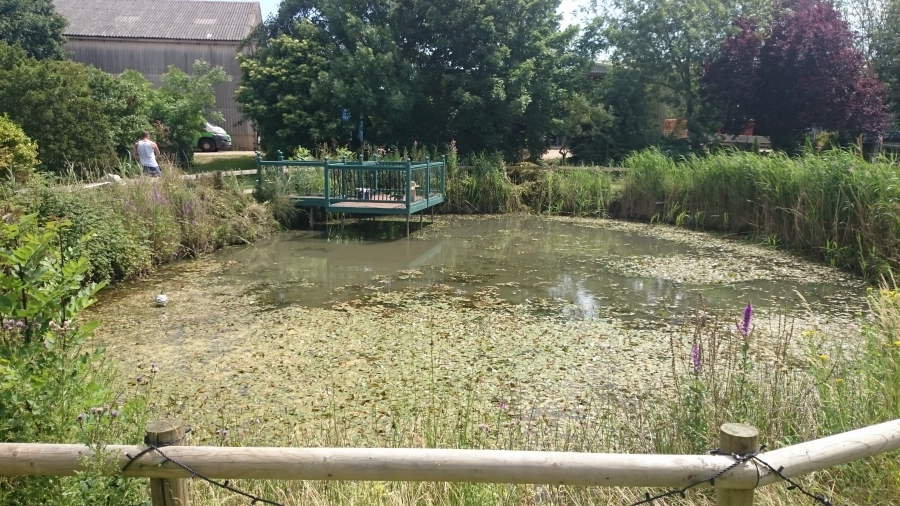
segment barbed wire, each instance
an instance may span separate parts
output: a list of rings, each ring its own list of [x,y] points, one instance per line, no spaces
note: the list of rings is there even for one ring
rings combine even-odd
[[[128,469],[130,465],[141,457],[151,452],[156,452],[164,459],[160,465],[170,462],[179,467],[185,470],[191,474],[190,479],[198,478],[206,482],[223,489],[250,499],[250,505],[261,504],[267,504],[275,506],[284,506],[283,504],[268,500],[236,488],[231,485],[229,480],[219,481],[209,478],[199,473],[190,467],[164,454],[161,449],[175,444],[181,441],[191,431],[188,428],[183,435],[177,439],[168,443],[155,445],[149,442],[146,437],[144,443],[147,447],[135,455],[125,454],[129,460],[121,470],[123,473]]]
[[[714,487],[715,480],[740,465],[750,461],[755,461],[769,469],[781,479],[789,484],[787,490],[797,490],[814,501],[824,506],[834,506],[832,502],[822,495],[816,495],[806,490],[799,484],[783,474],[784,466],[776,468],[759,458],[759,454],[767,448],[762,444],[755,452],[744,454],[729,454],[723,453],[718,449],[712,450],[708,453],[728,456],[736,459],[733,463],[708,478],[696,481],[682,488],[669,490],[653,496],[648,492],[642,500],[630,504],[629,506],[638,506],[673,496],[686,497],[686,493],[691,489],[706,483]],[[229,480],[219,481],[206,477],[188,466],[164,454],[161,449],[179,443],[191,430],[187,429],[183,435],[174,441],[164,444],[155,445],[149,442],[146,437],[144,442],[147,447],[135,455],[125,454],[129,460],[121,470],[123,473],[139,458],[151,452],[155,452],[163,458],[161,465],[170,462],[190,473],[190,479],[198,478],[220,488],[245,497],[251,500],[251,506],[258,503],[279,506],[285,505],[249,493],[231,486]]]
[[[708,453],[728,456],[734,458],[735,462],[708,478],[694,482],[682,488],[669,490],[654,496],[649,493],[645,493],[645,498],[628,506],[638,506],[644,504],[651,504],[655,501],[672,496],[686,497],[686,492],[693,488],[706,483],[713,487],[716,479],[738,466],[749,461],[755,461],[769,469],[788,484],[788,490],[796,490],[824,506],[835,506],[826,497],[813,494],[809,492],[796,482],[782,474],[784,467],[775,468],[757,456],[767,448],[762,444],[755,452],[742,455],[722,453],[719,449],[712,450]]]

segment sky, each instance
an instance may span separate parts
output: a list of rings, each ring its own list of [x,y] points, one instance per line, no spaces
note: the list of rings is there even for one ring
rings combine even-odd
[[[576,18],[572,13],[579,7],[588,2],[585,0],[562,0],[560,8],[560,12],[563,16],[562,26],[567,26],[576,22]],[[271,14],[276,12],[281,0],[259,0],[262,12],[263,19],[266,19]]]

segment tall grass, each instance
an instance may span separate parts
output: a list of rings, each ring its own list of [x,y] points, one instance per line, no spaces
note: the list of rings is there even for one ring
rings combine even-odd
[[[448,171],[445,212],[466,213],[530,212],[540,214],[588,216],[604,216],[611,197],[611,186],[609,176],[598,168],[558,168],[532,167],[517,171],[517,181],[512,181],[500,155],[487,156],[483,155],[470,157],[464,160],[461,166],[451,165]]]
[[[780,153],[767,156],[738,151],[717,153],[706,157],[689,157],[677,162],[654,150],[636,153],[622,164],[630,169],[619,199],[619,213],[622,217],[656,220],[699,228],[752,233],[822,258],[834,266],[853,269],[869,276],[876,276],[900,267],[900,173],[888,160],[868,162],[848,151],[830,151],[819,154],[808,153],[792,159]]]
[[[272,232],[275,225],[270,207],[258,204],[230,179],[224,188],[215,188],[212,179],[182,180],[182,174],[174,165],[165,165],[161,178],[134,177],[125,184],[114,184],[92,189],[84,189],[85,180],[68,178],[60,182],[36,176],[24,187],[0,186],[0,195],[21,206],[28,212],[37,212],[42,218],[69,217],[75,225],[67,232],[68,243],[80,254],[85,254],[90,262],[89,278],[97,280],[133,278],[149,273],[155,266],[181,258],[198,256],[225,245],[251,242]],[[79,237],[90,233],[88,242],[80,242]],[[129,166],[123,163],[122,170],[128,176]]]
[[[778,316],[752,317],[745,333],[734,325],[742,317],[738,307],[732,315],[714,315],[701,308],[671,333],[673,384],[650,395],[634,396],[600,386],[583,391],[577,401],[559,413],[517,406],[514,395],[493,392],[510,403],[482,405],[472,399],[486,398],[477,379],[460,379],[459,398],[435,397],[426,410],[392,418],[391,429],[379,434],[360,434],[358,426],[337,416],[317,430],[293,431],[289,443],[298,446],[351,447],[355,446],[422,447],[667,454],[702,454],[717,445],[719,425],[728,422],[748,423],[760,429],[760,442],[774,449],[898,418],[900,414],[900,292],[887,288],[868,295],[873,316],[857,339],[845,344],[824,337],[817,328],[796,328],[792,320]],[[521,504],[627,504],[642,499],[644,490],[585,487],[441,483],[243,482],[254,492],[289,504],[482,505]],[[830,498],[834,504],[863,505],[900,504],[900,463],[895,452],[828,469],[799,479],[806,489]],[[805,498],[781,484],[759,488],[754,505],[802,504]],[[226,504],[228,494],[198,483],[193,488],[195,504]],[[251,433],[235,445],[283,445],[289,442],[265,432]],[[712,490],[695,490],[676,504],[693,505],[713,504]]]

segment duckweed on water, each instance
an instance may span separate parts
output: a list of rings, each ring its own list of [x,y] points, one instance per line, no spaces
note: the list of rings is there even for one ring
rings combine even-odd
[[[323,429],[341,427],[341,444],[392,445],[414,431],[437,406],[473,420],[494,420],[494,425],[543,419],[568,420],[578,413],[600,420],[601,413],[583,408],[598,399],[633,406],[674,395],[673,363],[691,355],[692,337],[678,332],[685,315],[673,312],[664,301],[641,308],[645,301],[603,307],[590,319],[577,302],[532,290],[523,297],[521,282],[473,271],[472,265],[450,264],[367,274],[368,278],[352,286],[332,286],[298,278],[303,290],[323,290],[325,303],[312,306],[274,303],[267,293],[293,283],[289,280],[257,280],[260,290],[249,290],[233,281],[248,265],[227,255],[176,265],[139,284],[123,285],[107,292],[94,314],[104,323],[96,337],[131,378],[153,361],[160,366],[155,385],[159,392],[158,416],[176,416],[190,422],[199,441],[222,441],[221,430],[229,429],[228,444],[283,444],[288,441],[324,442]],[[738,280],[782,279],[841,283],[845,275],[799,261],[784,264],[782,254],[708,235],[605,221],[528,219],[527,227],[608,227],[651,236],[657,233],[672,241],[691,245],[677,261],[667,257],[629,256],[627,246],[608,247],[603,258],[592,258],[574,237],[552,253],[565,261],[584,260],[623,276],[678,278],[678,261],[689,263],[688,270],[704,283],[715,282],[721,274],[744,265]],[[754,359],[785,368],[776,337],[786,323],[772,307],[756,312]],[[843,314],[791,312],[796,328],[814,328],[834,341],[859,330],[847,306]],[[788,363],[799,364],[807,343],[792,343]],[[147,301],[165,291],[172,302],[165,308],[156,308]],[[720,267],[702,258],[707,250],[722,251]],[[493,236],[512,243],[524,240],[515,231]],[[855,294],[855,282],[841,295],[849,299]],[[478,225],[478,220],[461,219],[462,226]],[[739,310],[747,301],[726,301]],[[478,234],[466,238],[478,247]],[[445,223],[441,228],[446,234],[453,227]]]

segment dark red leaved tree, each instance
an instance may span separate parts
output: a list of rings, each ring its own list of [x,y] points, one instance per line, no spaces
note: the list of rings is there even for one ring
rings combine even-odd
[[[882,133],[891,123],[884,101],[885,88],[876,80],[862,53],[855,47],[853,32],[830,3],[814,0],[788,0],[785,6],[780,8],[768,30],[762,31],[751,22],[739,19],[734,24],[739,30],[723,42],[718,56],[705,64],[701,79],[706,99],[718,105],[723,115],[725,132],[737,134],[751,121],[755,124],[757,133],[770,136],[775,147],[789,150],[796,146],[806,131],[813,127],[855,135],[861,133]]]

